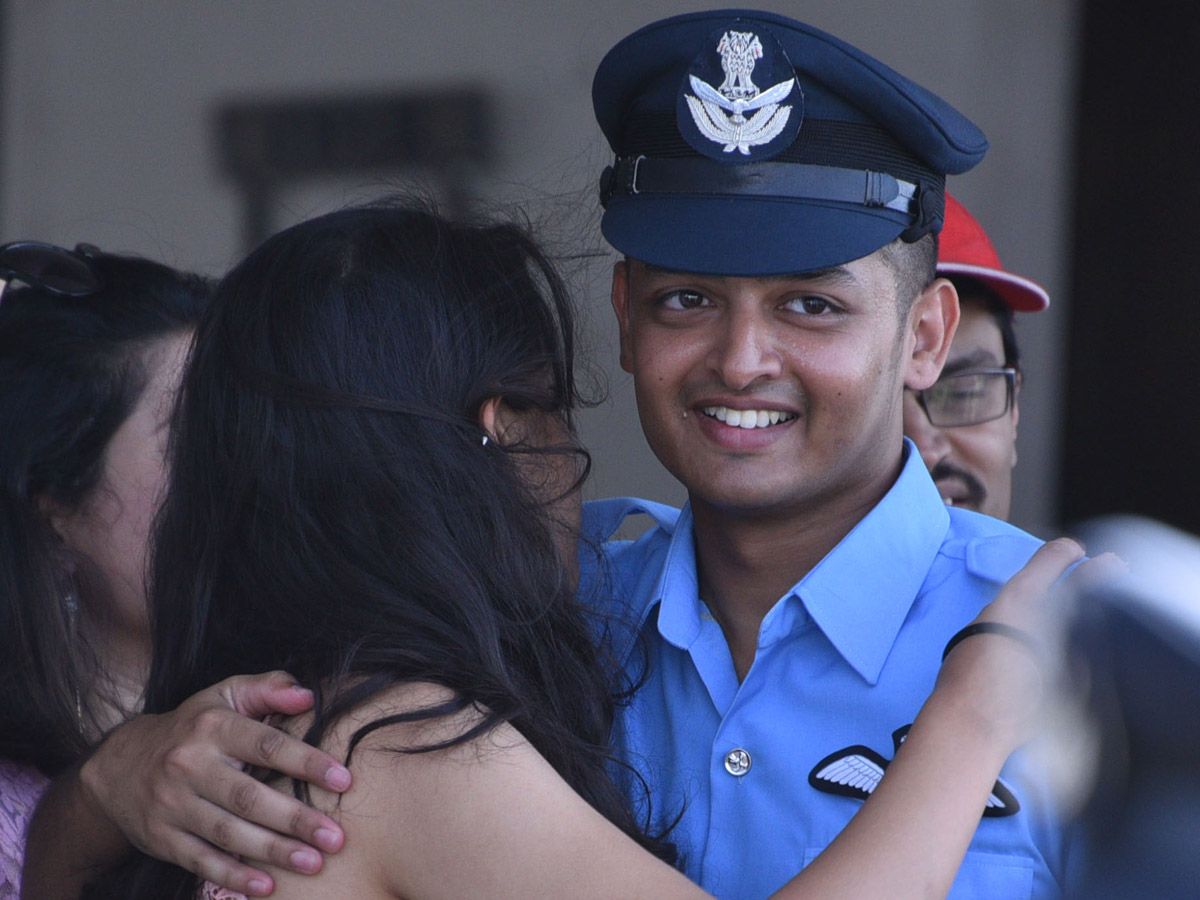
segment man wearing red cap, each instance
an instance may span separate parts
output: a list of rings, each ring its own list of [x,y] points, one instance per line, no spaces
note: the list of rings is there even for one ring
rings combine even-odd
[[[1012,471],[1017,459],[1018,394],[1022,382],[1013,323],[1014,312],[1035,312],[1045,309],[1050,301],[1045,290],[1033,282],[1004,270],[993,245],[979,222],[954,198],[947,193],[945,223],[941,234],[937,273],[953,282],[960,297],[961,317],[942,375],[933,386],[922,391],[905,391],[904,432],[917,445],[945,503],[1006,519],[1010,511]]]

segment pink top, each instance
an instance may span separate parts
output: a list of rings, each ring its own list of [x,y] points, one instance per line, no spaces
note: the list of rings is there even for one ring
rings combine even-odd
[[[41,795],[49,784],[49,780],[34,768],[18,764],[5,759],[0,759],[0,900],[18,900],[27,828],[33,812]]]
[[[24,855],[26,831],[36,805],[50,781],[37,770],[0,758],[0,900],[19,900],[21,873]],[[197,887],[196,900],[249,900],[242,894],[219,887],[209,882],[203,882]]]
[[[249,900],[246,896],[240,893],[218,886],[210,882],[206,881],[199,884],[195,895],[196,900]]]

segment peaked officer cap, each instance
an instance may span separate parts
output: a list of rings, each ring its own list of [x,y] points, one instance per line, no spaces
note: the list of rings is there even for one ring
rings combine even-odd
[[[617,159],[601,178],[602,233],[618,251],[658,266],[681,271],[737,276],[773,275],[816,270],[864,257],[901,236],[910,242],[942,227],[945,175],[965,172],[981,160],[989,144],[980,130],[948,103],[854,47],[811,26],[774,14],[739,9],[681,15],[648,25],[618,43],[600,62],[592,88],[596,117]]]

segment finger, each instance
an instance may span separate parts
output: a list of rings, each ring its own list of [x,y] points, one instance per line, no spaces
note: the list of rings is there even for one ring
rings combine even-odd
[[[264,845],[273,848],[287,846],[287,853],[302,849],[294,842],[262,844],[266,835],[283,840],[293,838],[326,852],[337,852],[345,839],[340,825],[331,818],[297,799],[281,792],[237,770],[230,770],[235,774],[227,780],[221,793],[215,797],[205,797],[209,806],[201,809],[201,815],[208,814],[208,822],[199,833],[215,844],[242,856],[285,864],[286,854],[265,855]]]
[[[217,805],[207,804],[198,810],[196,820],[188,823],[187,832],[201,839],[217,851],[204,857],[210,860],[225,856],[234,857],[247,863],[260,862],[302,874],[314,874],[322,870],[323,856],[319,849],[231,814]],[[326,849],[331,852],[340,848],[342,841],[341,830],[331,820],[325,834]],[[337,841],[329,840],[333,829],[337,829]],[[289,799],[276,791],[271,791],[284,800]]]
[[[351,784],[350,771],[335,758],[297,738],[267,724],[230,711],[208,710],[198,717],[213,720],[203,726],[218,733],[217,744],[224,754],[242,763],[269,769],[336,793],[344,792]]]
[[[216,847],[192,836],[188,835],[180,838],[178,852],[172,861],[201,878],[223,888],[252,897],[265,897],[272,893],[275,886],[272,877],[267,873],[239,860]]]
[[[1107,552],[1086,560],[1072,571],[1067,582],[1072,589],[1082,594],[1093,591],[1113,582],[1130,571],[1129,567],[1125,560],[1113,553]]]
[[[219,683],[214,688],[230,708],[248,717],[259,718],[275,713],[295,715],[308,711],[313,706],[313,693],[299,684],[286,672],[274,671],[254,676],[234,676]]]
[[[1010,596],[1015,594],[1035,596],[1039,596],[1049,590],[1069,568],[1084,557],[1084,549],[1080,544],[1069,538],[1058,538],[1042,545],[1029,560],[1007,583],[1001,594]]]

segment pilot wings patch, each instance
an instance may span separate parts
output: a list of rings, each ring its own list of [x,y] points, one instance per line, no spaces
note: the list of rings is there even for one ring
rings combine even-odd
[[[861,745],[854,745],[832,753],[817,763],[809,774],[808,780],[811,786],[822,792],[864,800],[874,791],[890,762],[871,748]],[[989,817],[1002,817],[1014,815],[1020,810],[1020,803],[1006,784],[998,778],[989,796],[983,815]],[[894,751],[899,748],[911,726],[907,724],[893,733]]]

